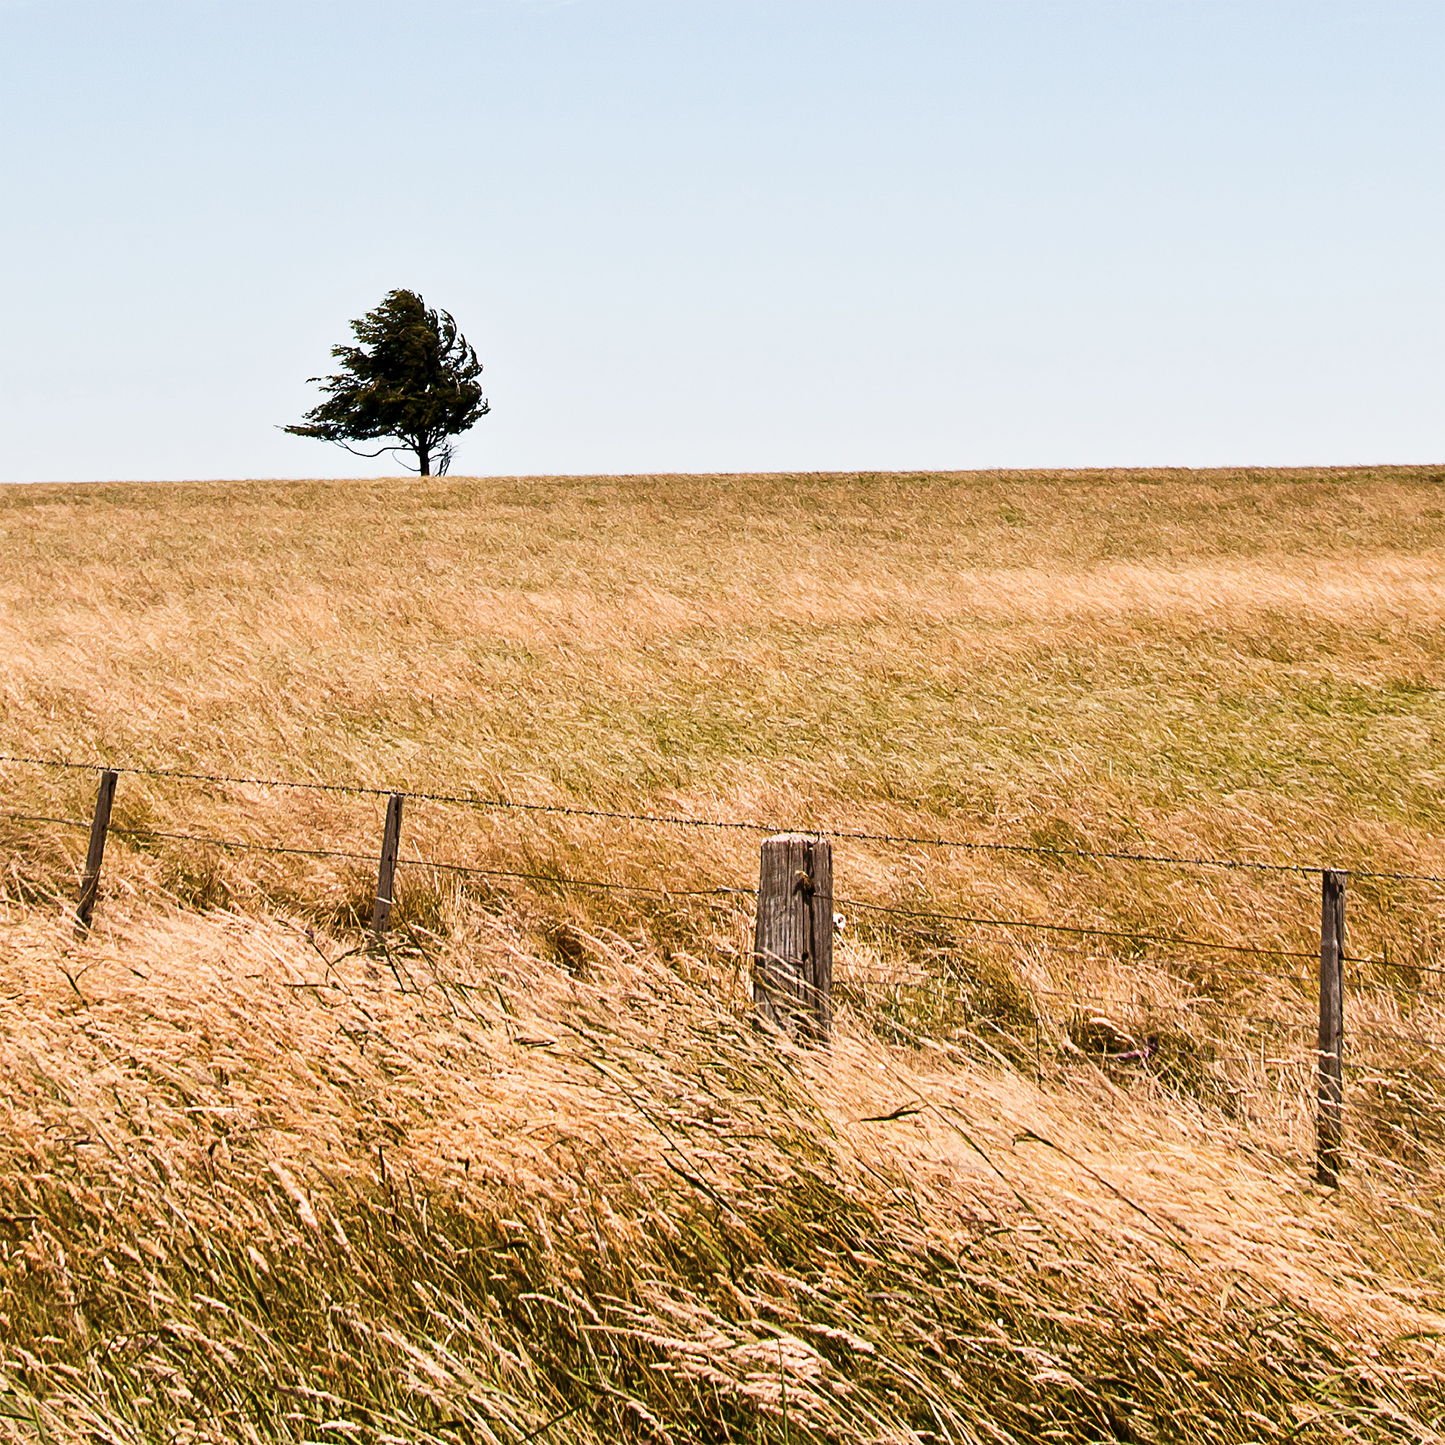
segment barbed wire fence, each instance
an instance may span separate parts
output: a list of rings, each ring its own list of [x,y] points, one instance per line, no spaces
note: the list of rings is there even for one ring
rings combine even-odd
[[[1374,1019],[1345,1031],[1346,983],[1352,1007],[1370,996],[1384,1000],[1392,1024],[1403,1010],[1445,1001],[1445,967],[1345,952],[1344,899],[1347,879],[1378,884],[1445,884],[1445,875],[1252,859],[985,841],[851,829],[791,828],[772,820],[713,818],[537,803],[481,794],[399,790],[346,782],[279,779],[1,754],[0,764],[96,775],[99,782],[91,820],[17,811],[2,815],[10,822],[89,833],[74,911],[76,927],[88,930],[99,895],[107,838],[322,860],[377,869],[370,930],[379,940],[390,926],[397,869],[649,898],[704,900],[755,911],[754,998],[759,1009],[791,1030],[798,1017],[812,1020],[802,1034],[826,1036],[835,1005],[831,962],[835,909],[847,909],[853,928],[918,940],[943,970],[917,979],[851,977],[837,992],[895,1041],[918,1043],[930,1009],[957,983],[961,936],[989,935],[1019,956],[1068,956],[1097,961],[1101,951],[1126,946],[1139,958],[1166,949],[1207,958],[1203,986],[1181,998],[1027,986],[1034,1068],[1043,1084],[1042,1048],[1116,1075],[1135,1072],[1210,1100],[1236,1118],[1306,1116],[1313,1103],[1316,1180],[1339,1184],[1347,1125],[1351,1159],[1392,1170],[1434,1157],[1444,1140],[1445,1039]],[[1067,865],[1099,862],[1321,878],[1320,948],[1313,951],[1055,920],[988,915],[833,894],[830,846],[836,842],[1045,857]],[[570,876],[556,869],[498,868],[402,854],[399,846],[406,802],[654,827],[750,833],[765,839],[759,888],[731,883],[689,888]],[[112,823],[112,806],[121,775],[218,786],[244,786],[388,800],[380,850],[305,847]],[[817,839],[827,848],[827,893],[799,868],[800,885],[769,886],[768,850],[786,839]],[[1029,1041],[987,1019],[966,1019],[951,1035],[1027,1069]],[[1239,993],[1266,983],[1290,993],[1302,1013],[1318,992],[1318,1028],[1311,1017],[1240,1012]]]

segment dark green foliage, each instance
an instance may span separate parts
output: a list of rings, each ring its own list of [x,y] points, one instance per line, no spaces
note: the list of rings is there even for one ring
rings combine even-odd
[[[327,399],[307,413],[304,423],[285,427],[288,433],[331,441],[365,457],[410,450],[420,475],[446,474],[452,454],[449,438],[466,431],[490,409],[477,381],[483,366],[448,312],[428,309],[420,296],[408,290],[393,290],[371,313],[350,323],[360,345],[332,347],[332,356],[341,362],[341,372],[328,378],[313,377],[329,394]],[[357,452],[349,443],[397,439],[373,452]]]

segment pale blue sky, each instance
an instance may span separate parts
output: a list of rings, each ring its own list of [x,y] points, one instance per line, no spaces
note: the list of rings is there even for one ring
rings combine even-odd
[[[275,430],[319,399],[304,379],[331,367],[328,348],[391,287],[410,287],[453,313],[482,356],[494,412],[458,445],[457,474],[1440,461],[1445,445],[1445,4],[1384,0],[640,0],[0,0],[0,251],[3,480],[352,475],[380,466]]]

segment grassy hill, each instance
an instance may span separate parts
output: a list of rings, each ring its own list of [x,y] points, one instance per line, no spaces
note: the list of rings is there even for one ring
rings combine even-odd
[[[1445,867],[1445,473],[1387,470],[587,478],[0,488],[0,754],[153,769],[121,775],[96,929],[78,939],[64,914],[84,849],[94,772],[1,762],[0,1438],[60,1440],[1432,1440],[1445,1410],[1441,891]],[[803,825],[838,831],[838,907],[836,1040],[829,1051],[790,1050],[748,1022],[748,897],[759,832],[644,823],[614,813]],[[1345,1187],[1311,1183],[1317,874],[1093,857],[1099,853],[1350,868]],[[407,802],[397,926],[385,951],[365,940],[384,799],[373,794],[155,776],[163,771],[499,799],[574,812]]]

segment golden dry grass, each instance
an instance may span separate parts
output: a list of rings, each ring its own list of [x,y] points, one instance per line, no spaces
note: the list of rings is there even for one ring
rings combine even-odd
[[[522,1439],[547,1427],[570,1439],[1433,1439],[1442,1396],[1441,1052],[1374,1035],[1444,1040],[1438,884],[1352,879],[1350,953],[1393,964],[1350,967],[1348,1185],[1336,1196],[1310,1184],[1313,974],[1309,961],[873,914],[851,904],[838,954],[839,1036],[827,1055],[794,1054],[746,1027],[747,900],[687,898],[684,890],[753,881],[758,836],[411,802],[403,856],[672,890],[666,898],[404,869],[395,947],[359,952],[365,865],[114,837],[94,935],[76,941],[64,922],[84,832],[3,821],[6,1163],[0,1400],[15,1438]],[[1445,475],[1430,469],[1376,471],[660,478],[10,488],[0,494],[0,752],[919,836],[1445,874],[1440,761],[1445,647]],[[837,892],[858,901],[1308,951],[1317,946],[1318,878],[839,841]],[[380,799],[122,775],[115,816],[120,827],[374,854]],[[86,817],[95,776],[3,764],[9,814]],[[1107,1057],[1154,1037],[1149,1067]]]

